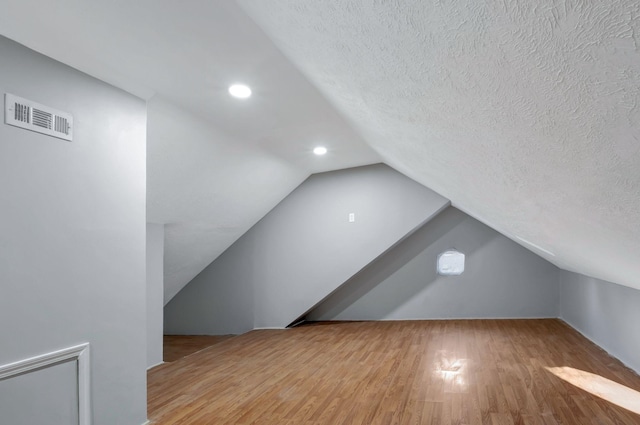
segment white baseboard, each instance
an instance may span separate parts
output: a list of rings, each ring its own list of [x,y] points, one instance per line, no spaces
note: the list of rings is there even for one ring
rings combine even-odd
[[[252,329],[255,330],[285,330],[289,328],[279,327],[256,327]]]
[[[90,350],[89,343],[85,343],[79,345],[25,359],[12,363],[0,366],[0,379],[4,379],[38,370],[44,368],[54,366],[60,362],[71,361],[77,361],[78,416],[79,418],[79,425],[91,425],[91,416],[90,369]]]
[[[147,367],[147,371],[149,371],[151,369],[161,365],[165,363],[165,362],[162,361],[158,363],[151,366]]]
[[[590,335],[586,333],[581,329],[575,326],[562,317],[558,319],[579,333],[584,337],[603,350],[610,356],[621,362],[624,366],[631,370],[638,375],[640,375],[640,369],[637,369],[631,365],[624,361],[619,358],[616,351],[612,351],[608,346],[600,345],[602,344]]]
[[[307,323],[320,322],[389,322],[412,321],[440,321],[463,320],[520,320],[557,319],[560,317],[554,316],[513,316],[505,317],[485,316],[483,317],[447,317],[425,318],[385,318],[381,319],[361,318],[339,319],[331,318],[333,319],[320,319],[308,320]]]

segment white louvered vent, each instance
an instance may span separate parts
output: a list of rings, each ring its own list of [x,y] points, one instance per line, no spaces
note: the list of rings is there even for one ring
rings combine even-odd
[[[5,93],[5,123],[14,126],[70,141],[72,140],[73,131],[73,117],[69,114],[11,94]]]

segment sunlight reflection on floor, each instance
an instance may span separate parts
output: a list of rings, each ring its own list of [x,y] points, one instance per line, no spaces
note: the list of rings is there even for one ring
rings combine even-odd
[[[455,393],[466,392],[468,389],[468,383],[466,378],[467,370],[467,359],[462,359],[447,356],[444,352],[438,352],[438,358],[434,363],[435,368],[434,372],[443,379],[445,393]]]
[[[545,367],[549,372],[579,388],[597,396],[616,405],[640,415],[640,392],[637,391],[598,375],[588,372],[569,367]]]

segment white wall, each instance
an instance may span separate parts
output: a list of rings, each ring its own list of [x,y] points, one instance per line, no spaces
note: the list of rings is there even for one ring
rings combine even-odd
[[[77,382],[76,376],[77,366],[77,361],[69,361],[64,363],[0,381],[0,423],[10,425],[32,425],[36,424],[75,425],[79,424]],[[15,409],[16,405],[22,408]]]
[[[238,333],[257,327],[285,327],[308,310],[369,263],[448,205],[449,201],[383,164],[314,174],[297,188],[181,291],[165,308],[165,331],[169,333]],[[348,222],[349,213],[355,213],[355,223]]]
[[[559,295],[557,267],[455,208],[450,207],[353,278],[319,305],[307,316],[307,320],[397,320],[463,318],[533,318],[558,316]],[[465,272],[459,276],[442,276],[437,274],[436,264],[438,254],[453,247],[466,255]]]
[[[74,114],[74,142],[67,142],[0,123],[0,281],[2,285],[0,300],[0,365],[87,342],[91,344],[91,393],[95,425],[137,425],[146,421],[146,396],[145,237],[145,167],[146,108],[143,101],[8,40],[0,36],[0,93],[8,92]],[[9,407],[20,410],[29,406],[29,400],[21,400]],[[45,387],[51,384],[44,378],[38,385]],[[2,411],[6,418],[11,412]]]
[[[640,321],[640,291],[638,290],[563,270],[560,274],[560,317],[570,325],[625,364],[640,374],[640,333],[637,328]]]
[[[146,223],[146,253],[147,311],[147,367],[150,368],[163,362],[163,310],[164,304],[163,300],[164,252],[164,225],[156,223]]]
[[[259,144],[253,145],[224,133],[210,122],[199,118],[159,96],[155,96],[148,102],[148,165],[147,218],[148,222],[165,223],[165,253],[164,300],[165,304],[210,263],[221,254],[303,181],[309,175],[306,170],[266,150]],[[232,109],[239,106],[237,102],[226,105]],[[239,109],[238,116],[243,116]]]

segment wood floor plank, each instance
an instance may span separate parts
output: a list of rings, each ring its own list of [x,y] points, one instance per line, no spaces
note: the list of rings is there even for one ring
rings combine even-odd
[[[304,425],[343,424],[385,425],[398,424],[477,425],[640,424],[640,416],[572,384],[545,368],[568,368],[600,376],[640,392],[640,377],[560,320],[461,320],[439,321],[355,322],[310,324],[287,330],[259,330],[226,340],[148,372],[148,411],[152,424],[286,424]]]
[[[222,335],[218,336],[200,335],[165,335],[163,338],[163,362],[171,362],[187,356],[216,344],[234,336],[235,335]]]

